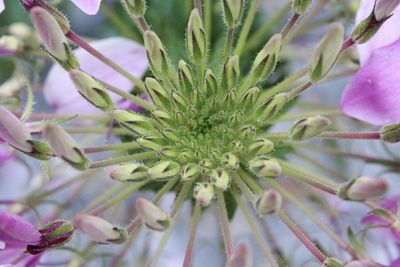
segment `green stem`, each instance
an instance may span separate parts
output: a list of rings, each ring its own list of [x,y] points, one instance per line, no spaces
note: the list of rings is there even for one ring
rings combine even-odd
[[[125,150],[136,149],[140,147],[136,142],[128,142],[130,143],[125,143],[106,145],[105,146],[93,147],[85,148],[83,149],[84,153],[94,153],[110,151],[119,150]]]
[[[313,85],[313,83],[309,81],[306,81],[297,87],[290,91],[289,91],[288,95],[288,99],[290,100],[293,99],[302,93]]]
[[[202,5],[202,1],[200,0],[194,0],[194,7],[198,9],[200,16],[201,17],[203,16]]]
[[[145,152],[137,154],[119,157],[114,158],[97,162],[93,162],[90,167],[91,168],[93,169],[106,167],[118,164],[124,163],[149,159],[154,158],[157,154],[157,152],[151,151],[147,152]]]
[[[217,190],[217,205],[218,209],[219,219],[221,223],[222,233],[225,247],[225,251],[227,255],[228,260],[232,257],[233,253],[233,244],[229,226],[229,220],[227,212],[226,207],[225,199],[223,194],[224,193],[219,190]]]
[[[200,204],[196,202],[194,209],[192,217],[192,221],[191,226],[189,238],[183,263],[182,267],[189,267],[191,266],[193,253],[195,237],[196,237],[197,227],[199,223],[202,209]]]
[[[281,32],[282,40],[286,38],[286,37],[293,28],[295,25],[300,16],[301,15],[297,13],[293,13],[291,17],[288,22],[284,27]]]
[[[109,130],[108,128],[104,127],[70,127],[68,128],[64,128],[64,130],[71,134],[80,134],[84,133],[93,134],[106,134]],[[123,128],[113,128],[111,132],[114,134],[125,135],[130,133],[129,131]]]
[[[233,172],[231,174],[233,180],[242,193],[245,195],[248,200],[248,201],[253,202],[255,201],[256,197],[254,193],[252,191],[247,185],[241,178],[240,176]]]
[[[118,183],[112,187],[105,192],[101,194],[95,199],[90,202],[80,213],[87,213],[95,208],[112,197],[115,194],[126,187],[126,184],[122,183]]]
[[[211,29],[212,21],[212,0],[205,0],[204,16],[204,20],[205,30],[207,35],[207,39],[210,44],[211,42],[211,37],[212,33]]]
[[[233,44],[233,40],[235,29],[236,28],[229,28],[227,32],[227,35],[225,43],[223,59],[223,63],[221,64],[225,64],[225,63],[229,57],[231,52],[231,49]]]

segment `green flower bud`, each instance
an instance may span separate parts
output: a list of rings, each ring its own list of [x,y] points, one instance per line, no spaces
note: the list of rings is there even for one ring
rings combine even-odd
[[[129,14],[140,17],[143,16],[144,16],[146,9],[146,1],[144,0],[121,0],[121,1],[123,5],[126,9]]]
[[[170,147],[164,147],[159,150],[159,155],[164,158],[172,159],[176,159],[178,155],[178,151],[175,150],[177,149]]]
[[[180,172],[180,166],[178,163],[171,161],[165,160],[167,161],[161,161],[157,163],[152,167],[147,172],[150,177],[154,179],[163,179],[175,176],[176,175]]]
[[[310,79],[314,83],[319,81],[324,78],[335,64],[340,53],[342,47],[344,36],[344,30],[342,25],[338,23],[332,23],[329,28],[328,31],[317,46],[317,47],[312,57],[311,62],[309,69]]]
[[[201,169],[202,172],[205,172],[215,167],[215,163],[212,160],[208,159],[202,159],[199,163],[199,165]]]
[[[269,98],[262,102],[256,111],[259,116],[261,121],[266,120],[268,120],[274,117],[284,106],[287,103],[288,99],[288,94],[286,93],[280,93]]]
[[[156,106],[161,107],[169,108],[170,106],[170,100],[168,91],[155,79],[151,78],[146,78],[145,82],[146,88],[146,90],[152,101]]]
[[[144,135],[149,134],[154,131],[154,129],[153,125],[149,122],[147,117],[145,117],[134,112],[123,110],[114,110],[113,113],[115,120],[124,127],[134,133],[140,135]]]
[[[199,10],[196,8],[192,10],[189,20],[187,30],[187,46],[189,55],[194,63],[201,64],[206,55],[207,51],[207,46],[206,35],[201,17],[200,18]]]
[[[182,111],[186,111],[188,107],[188,103],[186,99],[180,94],[176,92],[173,92],[171,95],[172,102],[173,102],[176,107]]]
[[[221,191],[225,191],[228,189],[231,180],[228,172],[222,168],[218,168],[212,171],[211,170],[210,178],[211,182],[215,188],[217,188],[221,190]]]
[[[243,108],[244,110],[248,110],[254,107],[254,104],[257,102],[261,91],[260,88],[256,87],[251,87],[244,92],[240,99],[240,105],[244,107]]]
[[[383,19],[379,21],[375,18],[374,12],[372,12],[369,17],[368,17],[359,23],[355,28],[352,33],[351,37],[353,41],[359,44],[361,44],[365,43],[369,40],[375,35],[386,20],[387,19]]]
[[[139,182],[145,180],[148,176],[147,172],[149,168],[145,166],[140,164],[132,163],[128,163],[130,164],[123,164],[114,169],[110,174],[110,177],[115,180],[122,182]]]
[[[267,190],[261,195],[257,198],[254,204],[255,209],[259,215],[266,215],[277,212],[282,209],[282,198],[281,194],[273,190]]]
[[[293,8],[294,12],[300,14],[304,14],[309,8],[311,6],[312,0],[293,0]]]
[[[234,141],[232,145],[233,149],[232,147],[232,152],[235,153],[239,154],[245,151],[245,147],[242,142],[238,141]]]
[[[197,183],[194,188],[194,197],[199,204],[203,207],[205,207],[209,206],[214,198],[215,194],[214,188],[212,184],[208,183]]]
[[[179,138],[174,130],[170,129],[165,129],[162,131],[162,135],[167,139],[172,142],[176,142],[180,139]]]
[[[142,136],[140,137],[136,140],[139,145],[143,148],[151,149],[157,151],[161,149],[165,144],[166,146],[166,141],[163,137],[150,135],[145,135],[147,136]]]
[[[239,160],[234,154],[230,153],[225,153],[222,158],[221,161],[221,165],[228,169],[233,170],[234,170],[238,169],[239,165]]]
[[[198,164],[191,163],[186,165],[182,168],[180,175],[181,173],[181,180],[184,181],[190,181],[195,179],[199,176],[200,172],[200,168]]]
[[[174,125],[175,118],[174,118],[167,112],[163,110],[157,109],[155,109],[151,111],[151,112],[153,116],[160,124],[165,125],[171,126]]]
[[[103,111],[108,111],[114,108],[114,105],[111,98],[105,91],[104,87],[91,76],[79,70],[74,69],[69,72],[69,75],[80,95],[93,105]]]
[[[256,155],[267,154],[271,153],[274,149],[274,143],[267,139],[263,138],[257,138],[253,143],[249,145],[248,149],[251,154]]]
[[[240,22],[243,13],[244,7],[244,0],[222,0],[223,9],[224,15],[224,19],[225,23],[229,28],[233,28],[237,26]]]
[[[42,160],[48,160],[52,158],[53,156],[53,152],[49,146],[45,143],[37,140],[29,140],[28,142],[32,147],[32,151],[26,154],[31,156],[37,159]]]
[[[178,157],[179,162],[180,162],[184,163],[193,161],[197,158],[196,157],[192,151],[188,149],[184,149],[180,151]]]
[[[212,70],[210,69],[208,69],[205,75],[203,88],[205,96],[209,96],[216,93],[218,89],[218,82]]]
[[[153,203],[143,198],[138,198],[135,205],[138,215],[142,220],[148,228],[158,231],[164,231],[168,229],[171,225],[169,216],[161,209]]]
[[[0,46],[2,50],[2,53],[6,52],[8,54],[14,54],[23,51],[23,47],[24,43],[20,39],[15,36],[11,35],[2,35],[0,38]]]
[[[74,139],[64,130],[59,126],[54,124],[46,124],[43,130],[43,134],[45,138],[50,145],[52,149],[56,156],[64,160],[70,165],[76,169],[81,170],[86,170],[89,166],[90,162],[89,160],[80,149],[78,145]]]
[[[187,94],[186,95],[186,96],[190,96],[193,94],[194,90],[194,84],[192,70],[190,66],[184,61],[180,59],[179,63],[179,67],[178,72],[180,89]]]
[[[254,136],[256,132],[256,128],[254,126],[250,125],[244,125],[239,131],[239,137],[242,139],[246,139]]]
[[[252,81],[253,84],[267,79],[275,69],[278,61],[281,48],[282,38],[280,34],[274,34],[268,42],[263,48],[257,55],[254,61],[251,69]]]
[[[391,143],[393,143],[400,142],[400,123],[394,123],[396,124],[387,125],[381,128],[380,133],[381,139],[386,142]]]
[[[290,138],[293,140],[300,141],[309,139],[318,135],[324,131],[325,129],[331,125],[331,120],[325,117],[321,116],[318,115],[313,117],[302,119],[298,121],[294,124],[290,130]]]
[[[162,79],[168,76],[170,66],[168,57],[164,47],[161,41],[157,35],[152,30],[147,30],[144,34],[144,45],[146,49],[150,65],[154,75],[158,78]]]
[[[221,86],[222,86],[223,90],[227,90],[231,89],[235,87],[237,82],[240,75],[240,71],[239,58],[236,54],[235,56],[230,57],[225,65],[223,70]]]
[[[255,175],[260,178],[274,178],[278,176],[282,173],[282,169],[279,163],[276,159],[269,158],[265,156],[260,156],[253,159],[249,162],[249,167],[251,172]]]
[[[342,264],[339,260],[330,257],[326,259],[322,266],[323,267],[341,267],[343,266],[343,262]]]
[[[388,190],[389,186],[386,180],[379,178],[377,178],[362,176],[342,185],[339,190],[338,195],[341,198],[345,200],[361,201],[365,201],[370,199],[374,199],[383,196]]]

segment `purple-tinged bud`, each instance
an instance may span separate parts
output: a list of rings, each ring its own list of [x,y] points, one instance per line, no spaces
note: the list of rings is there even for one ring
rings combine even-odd
[[[47,249],[61,246],[67,243],[71,239],[74,232],[74,227],[72,223],[68,221],[62,220],[57,220],[47,224],[38,230],[41,235],[39,243],[34,245],[27,245],[26,252],[33,255],[41,253]]]
[[[75,140],[64,130],[60,126],[53,124],[49,123],[44,127],[43,132],[46,140],[47,140],[56,156],[62,159],[75,168],[79,170],[86,170],[88,167],[90,162],[88,158],[84,154],[79,147]]]
[[[248,245],[244,243],[240,243],[237,248],[236,248],[234,253],[230,259],[229,259],[227,264],[226,267],[249,267],[253,266],[253,262],[251,249]]]
[[[365,201],[370,199],[374,199],[383,196],[388,190],[389,185],[386,180],[380,178],[376,178],[363,176],[353,180],[346,184],[342,185],[338,193],[339,197],[346,200],[361,201]]]
[[[163,210],[158,207],[153,203],[143,198],[140,198],[136,200],[136,210],[138,214],[138,216],[142,219],[146,226],[153,230],[159,231],[163,231],[167,230],[170,226],[170,219],[168,215]]]
[[[279,211],[282,207],[282,198],[281,194],[273,190],[267,190],[261,195],[257,198],[254,204],[254,207],[256,211],[259,215],[266,215],[274,213]]]
[[[374,13],[376,20],[381,21],[379,20],[384,20],[388,18],[392,15],[394,11],[400,4],[400,0],[376,0],[374,9]]]
[[[255,175],[260,178],[274,178],[278,176],[282,173],[282,168],[278,161],[275,159],[269,158],[265,156],[260,156],[253,159],[249,162],[249,167],[251,172]]]
[[[205,207],[209,206],[214,198],[215,194],[214,188],[212,184],[208,183],[197,183],[194,188],[194,197],[199,204],[203,207]]]
[[[318,115],[318,116],[311,117],[302,119],[298,121],[294,124],[290,130],[290,138],[293,140],[300,141],[309,139],[318,135],[324,131],[325,129],[331,125],[331,121],[330,119],[323,116]]]
[[[91,239],[99,243],[104,244],[112,243],[116,244],[120,244],[126,241],[127,236],[127,232],[125,229],[116,227],[109,222],[101,218],[95,216],[89,215],[80,215],[74,218],[74,224],[76,228],[82,231],[88,235]]]
[[[369,261],[352,261],[343,265],[343,267],[381,267],[383,266]]]
[[[394,123],[396,124],[387,125],[381,128],[380,131],[380,135],[382,140],[389,143],[395,143],[400,142],[400,123]]]
[[[23,45],[20,39],[12,35],[4,35],[0,37],[0,57],[3,57],[7,56],[12,55],[20,51]]]

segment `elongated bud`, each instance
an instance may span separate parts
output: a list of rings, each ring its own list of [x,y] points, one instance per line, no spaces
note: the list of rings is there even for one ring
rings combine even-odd
[[[372,12],[369,17],[368,17],[362,21],[356,26],[351,35],[352,40],[358,44],[362,44],[366,42],[372,38],[375,35],[386,20],[387,19],[383,19],[379,21],[375,18],[375,16],[374,12]]]
[[[169,94],[167,90],[156,80],[152,78],[146,78],[145,83],[146,85],[146,89],[148,94],[152,100],[152,101],[156,106],[161,107],[169,108],[170,106]]]
[[[178,138],[176,131],[167,128],[162,131],[162,135],[167,139],[172,142],[177,142],[179,140],[179,136]]]
[[[52,158],[53,156],[53,152],[49,146],[45,143],[41,141],[35,140],[29,140],[28,142],[32,147],[32,151],[29,153],[25,153],[37,159],[42,160],[48,160]]]
[[[240,243],[232,256],[233,257],[229,259],[227,264],[226,267],[249,267],[253,266],[252,254],[251,251],[250,247],[246,244],[244,243]]]
[[[151,149],[157,151],[161,149],[165,144],[166,146],[166,142],[165,138],[159,136],[149,135],[145,135],[147,136],[142,136],[138,138],[136,140],[139,145],[144,148]]]
[[[199,176],[200,172],[200,168],[198,165],[198,164],[191,163],[189,164],[184,166],[181,171],[180,176],[181,174],[181,180],[184,181],[188,181],[196,179]]]
[[[400,5],[400,0],[376,0],[376,1],[374,9],[374,14],[377,21],[385,20],[386,19],[390,17],[398,6]]]
[[[129,14],[140,17],[144,15],[146,10],[146,1],[144,0],[121,0],[121,1],[123,5],[126,9]]]
[[[276,159],[272,159],[265,156],[259,156],[250,161],[249,164],[250,171],[255,175],[260,178],[274,178],[278,176],[282,173],[282,169],[279,163]]]
[[[284,106],[287,103],[288,99],[288,94],[286,93],[282,93],[275,95],[263,101],[257,109],[257,113],[259,114],[260,120],[264,120],[273,118]]]
[[[239,160],[236,155],[235,155],[231,153],[225,153],[222,157],[221,161],[221,165],[230,170],[235,170],[239,168]]]
[[[62,220],[57,220],[47,224],[38,230],[41,235],[39,243],[34,245],[27,245],[26,252],[33,255],[39,254],[46,250],[46,249],[58,247],[63,245],[67,243],[71,239],[74,232],[74,227],[72,223],[68,221]]]
[[[167,230],[170,226],[170,219],[168,215],[161,209],[158,207],[153,203],[143,198],[140,198],[136,200],[136,204],[135,204],[138,215],[143,221],[146,225],[148,227],[153,230],[159,231],[163,231]]]
[[[22,41],[18,38],[14,36],[10,35],[4,35],[0,37],[0,56],[3,57],[15,54],[21,50],[23,45]]]
[[[218,168],[212,171],[211,170],[210,178],[211,182],[215,188],[217,188],[221,190],[221,191],[225,191],[229,188],[230,182],[231,180],[228,172],[222,168]]]
[[[330,257],[326,259],[322,265],[322,267],[341,267],[343,266],[343,262],[342,264],[339,260]]]
[[[217,92],[218,88],[218,83],[216,78],[212,70],[210,69],[208,69],[205,76],[203,88],[204,92],[203,93],[207,96],[209,96]]]
[[[244,7],[244,0],[222,0],[225,24],[230,28],[233,28],[237,26],[240,22],[243,13]]]
[[[183,60],[180,60],[178,66],[178,74],[180,89],[184,92],[186,96],[191,96],[194,92],[194,86],[193,75],[191,67]]]
[[[257,101],[261,91],[260,88],[256,87],[252,87],[252,88],[247,89],[243,94],[240,99],[240,102],[244,109],[248,109],[253,108],[254,105]]]
[[[155,109],[151,111],[152,114],[155,119],[162,124],[165,125],[171,126],[175,124],[175,119],[167,112],[163,110],[159,109]]]
[[[381,139],[386,142],[391,143],[393,143],[400,142],[400,123],[396,123],[394,124],[388,125],[381,128],[380,133]]]
[[[186,111],[188,107],[188,102],[182,95],[177,92],[173,92],[171,95],[171,99],[175,106],[182,111]]]
[[[343,265],[340,266],[347,267],[382,267],[382,265],[368,261],[350,261]]]
[[[178,156],[179,154],[175,147],[165,146],[159,150],[159,155],[163,158],[172,159],[170,160],[175,160]]]
[[[282,38],[280,34],[274,34],[268,42],[263,48],[257,55],[254,61],[251,69],[252,79],[253,84],[267,79],[275,69],[279,58],[281,47]]]
[[[110,174],[111,178],[118,181],[123,182],[139,182],[145,180],[148,176],[147,172],[149,168],[145,166],[140,164],[134,163],[130,163],[128,164],[124,164],[119,166],[113,170]]]
[[[101,110],[106,111],[113,109],[114,105],[111,98],[105,91],[104,87],[97,81],[91,76],[79,70],[71,70],[69,73],[71,79],[79,93],[83,97],[89,102],[93,105]]]
[[[351,181],[341,186],[338,195],[341,198],[347,200],[359,201],[363,201],[380,197],[384,195],[387,191],[389,186],[386,180],[380,178],[376,178],[364,176],[362,176]]]
[[[196,8],[192,10],[189,20],[187,30],[187,46],[189,55],[194,63],[201,64],[206,55],[207,51],[207,46],[206,35],[201,17],[200,18],[199,10]]]
[[[214,188],[212,184],[208,183],[197,183],[194,188],[194,197],[199,204],[204,207],[205,207],[209,206],[214,198],[215,194]]]
[[[79,146],[73,138],[65,131],[59,126],[54,124],[49,123],[45,126],[43,130],[43,134],[45,138],[51,147],[56,156],[64,160],[70,165],[75,168],[79,170],[86,170],[88,167],[90,162],[89,160],[80,149]]]
[[[293,0],[293,8],[294,12],[300,14],[304,14],[309,8],[312,2],[312,0]]]
[[[141,135],[152,134],[150,133],[154,131],[154,129],[153,125],[149,122],[148,123],[148,118],[133,112],[124,110],[114,110],[113,113],[114,117],[119,124],[136,134]]]
[[[342,25],[338,23],[332,23],[329,28],[327,32],[318,45],[312,57],[310,66],[309,67],[310,80],[313,82],[317,82],[324,78],[328,73],[336,62],[337,59],[340,53],[344,37],[344,30]]]
[[[75,57],[71,51],[63,31],[60,26],[56,19],[47,11],[43,8],[39,7],[33,7],[29,12],[34,26],[37,32],[39,38],[50,55],[56,59],[60,64],[64,68],[68,70],[72,68],[77,68],[79,65]]]
[[[245,139],[249,138],[254,137],[254,136],[256,132],[256,128],[254,126],[250,125],[244,125],[239,131],[239,137],[243,139]]]
[[[204,173],[215,167],[216,165],[212,160],[205,158],[206,159],[202,159],[199,163],[199,167],[200,166],[202,172]]]
[[[192,151],[188,149],[181,149],[183,150],[179,151],[178,157],[177,157],[179,162],[182,162],[184,164],[188,162],[194,161],[196,158],[196,157]]]
[[[237,55],[230,57],[227,62],[224,66],[222,80],[222,88],[225,90],[233,89],[236,85],[237,82],[240,75],[239,57]]]
[[[298,121],[294,124],[290,130],[290,138],[293,140],[301,141],[302,140],[306,140],[316,136],[323,132],[325,129],[331,125],[331,120],[325,117],[317,115],[319,116],[317,116],[312,117],[303,119]]]
[[[282,208],[282,198],[281,194],[273,190],[268,190],[258,197],[254,204],[255,209],[259,215],[266,215],[274,213],[278,211]]]
[[[109,222],[101,218],[95,216],[89,215],[79,215],[74,218],[74,224],[76,228],[82,231],[88,235],[93,241],[103,244],[112,243],[116,244],[120,244],[126,241],[127,236],[127,232],[125,229],[117,227],[113,225]]]
[[[180,170],[180,166],[178,163],[171,161],[161,161],[149,169],[147,173],[151,178],[156,179],[163,179],[174,176],[178,174]]]
[[[169,72],[169,62],[167,54],[163,45],[157,34],[150,30],[147,30],[144,34],[144,43],[151,68],[154,74],[158,78],[165,78]]]
[[[274,149],[274,143],[267,139],[263,138],[257,138],[253,143],[249,145],[248,150],[251,154],[256,155],[267,154],[271,153]]]

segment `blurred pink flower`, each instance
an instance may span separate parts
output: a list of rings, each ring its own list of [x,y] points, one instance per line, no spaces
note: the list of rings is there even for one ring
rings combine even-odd
[[[377,125],[383,125],[393,123],[400,120],[400,98],[399,89],[396,85],[400,83],[400,55],[398,52],[400,48],[400,8],[397,8],[393,15],[386,21],[375,36],[365,44],[357,46],[360,55],[361,67],[347,87],[342,95],[341,104],[342,111],[346,114],[350,116],[369,123]],[[357,23],[368,16],[372,12],[375,0],[362,0],[360,8],[357,14]]]
[[[90,104],[79,94],[69,77],[68,73],[62,69],[59,65],[54,65],[51,69],[44,83],[44,94],[47,101],[54,109],[56,113],[67,114],[74,114],[78,113],[85,114],[101,113],[102,112]],[[144,47],[128,39],[116,37],[95,41],[91,43],[93,47],[122,67],[137,77],[142,76],[148,67],[148,63]],[[81,65],[82,70],[110,84],[127,92],[131,91],[135,87],[133,83],[101,61],[79,48],[75,53]],[[120,104],[122,97],[110,92],[109,94],[116,105]]]
[[[1,12],[5,9],[4,0],[0,0],[0,12]]]
[[[0,138],[0,168],[2,164],[9,160],[14,158],[14,156],[13,154],[5,145],[1,144],[3,142]]]

